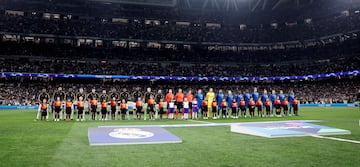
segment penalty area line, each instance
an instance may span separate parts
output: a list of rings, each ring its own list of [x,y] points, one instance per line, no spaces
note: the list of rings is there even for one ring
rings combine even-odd
[[[354,140],[345,139],[332,137],[321,136],[317,135],[311,135],[312,137],[326,139],[338,141],[347,142],[351,143],[360,144],[360,141]]]

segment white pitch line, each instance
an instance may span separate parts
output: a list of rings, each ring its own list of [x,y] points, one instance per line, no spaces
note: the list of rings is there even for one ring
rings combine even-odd
[[[191,120],[187,120],[191,122],[203,123],[208,124],[212,124],[213,122],[202,121],[198,120],[193,120],[189,119]]]
[[[332,137],[328,137],[316,135],[311,135],[312,137],[319,138],[328,139],[333,140],[346,142],[360,144],[360,141],[345,139]]]

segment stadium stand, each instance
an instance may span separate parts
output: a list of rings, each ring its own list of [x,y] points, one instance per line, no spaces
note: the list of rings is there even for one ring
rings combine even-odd
[[[14,33],[37,34],[47,34],[69,36],[84,36],[102,38],[156,40],[179,41],[204,42],[248,43],[265,43],[295,41],[301,41],[328,36],[340,33],[347,33],[359,28],[360,20],[359,14],[354,13],[352,9],[346,13],[341,13],[323,16],[307,22],[303,20],[291,19],[291,22],[284,22],[272,24],[248,24],[245,29],[240,28],[240,23],[234,25],[234,22],[219,22],[221,23],[206,22],[213,16],[202,16],[194,23],[194,19],[184,20],[180,22],[176,20],[170,20],[162,15],[153,15],[151,20],[143,17],[122,17],[123,22],[119,23],[112,20],[114,19],[105,16],[92,17],[72,16],[62,15],[58,17],[51,15],[51,12],[31,14],[24,14],[24,16],[6,14],[0,15],[1,31]]]
[[[17,72],[71,74],[118,75],[189,76],[209,77],[216,76],[222,77],[277,76],[292,76],[318,74],[359,70],[360,64],[360,47],[359,43],[360,27],[360,16],[356,5],[340,6],[322,6],[322,10],[312,10],[319,7],[322,1],[313,2],[306,9],[301,9],[300,15],[296,15],[296,10],[288,16],[282,16],[280,11],[272,9],[256,11],[258,15],[253,14],[241,16],[230,12],[220,14],[208,12],[196,12],[189,14],[188,9],[180,3],[177,9],[169,8],[139,7],[128,5],[116,6],[106,11],[98,10],[93,14],[91,9],[103,8],[104,4],[93,2],[81,3],[77,1],[68,2],[72,5],[57,6],[49,2],[33,3],[24,2],[20,5],[14,6],[4,0],[0,9],[0,56],[0,72]],[[38,92],[45,87],[50,92],[61,84],[64,88],[76,90],[80,87],[86,87],[89,91],[93,86],[99,90],[115,87],[119,90],[126,87],[131,93],[135,88],[151,86],[154,90],[180,87],[196,89],[200,87],[206,89],[212,86],[217,89],[245,90],[257,86],[261,89],[294,90],[302,103],[321,103],[352,102],[354,90],[359,89],[359,76],[349,76],[312,81],[288,81],[264,83],[244,82],[217,83],[177,82],[175,87],[174,82],[147,82],[96,80],[94,84],[79,84],[80,81],[46,78],[1,77],[1,95],[0,99],[2,104],[26,105],[35,104]],[[268,18],[268,13],[277,18]],[[333,92],[338,93],[330,97]]]

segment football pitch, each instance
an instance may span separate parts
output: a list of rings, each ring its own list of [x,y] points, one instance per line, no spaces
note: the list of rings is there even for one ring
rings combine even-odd
[[[52,122],[40,121],[34,121],[36,110],[0,110],[0,166],[12,167],[17,166],[82,166],[86,167],[97,166],[120,166],[124,167],[133,166],[169,166],[173,167],[184,166],[210,166],[214,167],[219,166],[223,167],[232,166],[306,166],[360,166],[360,144],[310,137],[266,138],[230,132],[230,126],[205,127],[165,128],[169,131],[182,139],[182,143],[170,144],[127,145],[109,146],[90,146],[88,139],[88,128],[100,126],[174,124],[204,124],[200,121],[169,120],[141,121],[132,120],[120,121],[88,121],[83,122],[69,121]],[[340,138],[360,141],[360,108],[348,107],[322,107],[320,108],[301,108],[299,117],[230,119],[210,120],[204,120],[208,122],[224,123],[237,122],[281,121],[288,120],[324,120],[315,124],[350,130],[352,135],[331,136]]]

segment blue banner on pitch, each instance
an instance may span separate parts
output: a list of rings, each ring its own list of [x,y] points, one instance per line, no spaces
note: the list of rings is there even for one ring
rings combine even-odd
[[[88,131],[89,144],[92,146],[101,145],[118,145],[139,144],[151,144],[174,143],[181,143],[182,141],[180,138],[160,127],[99,127],[89,128]]]
[[[0,109],[37,109],[40,107],[38,105],[32,106],[23,106],[9,105],[11,106],[7,105],[0,105]]]
[[[246,134],[271,138],[284,137],[302,136],[321,135],[335,135],[350,134],[351,132],[347,130],[336,128],[325,126],[318,125],[299,120],[300,121],[287,121],[265,122],[243,123],[237,123],[231,125],[231,132],[241,133]]]

